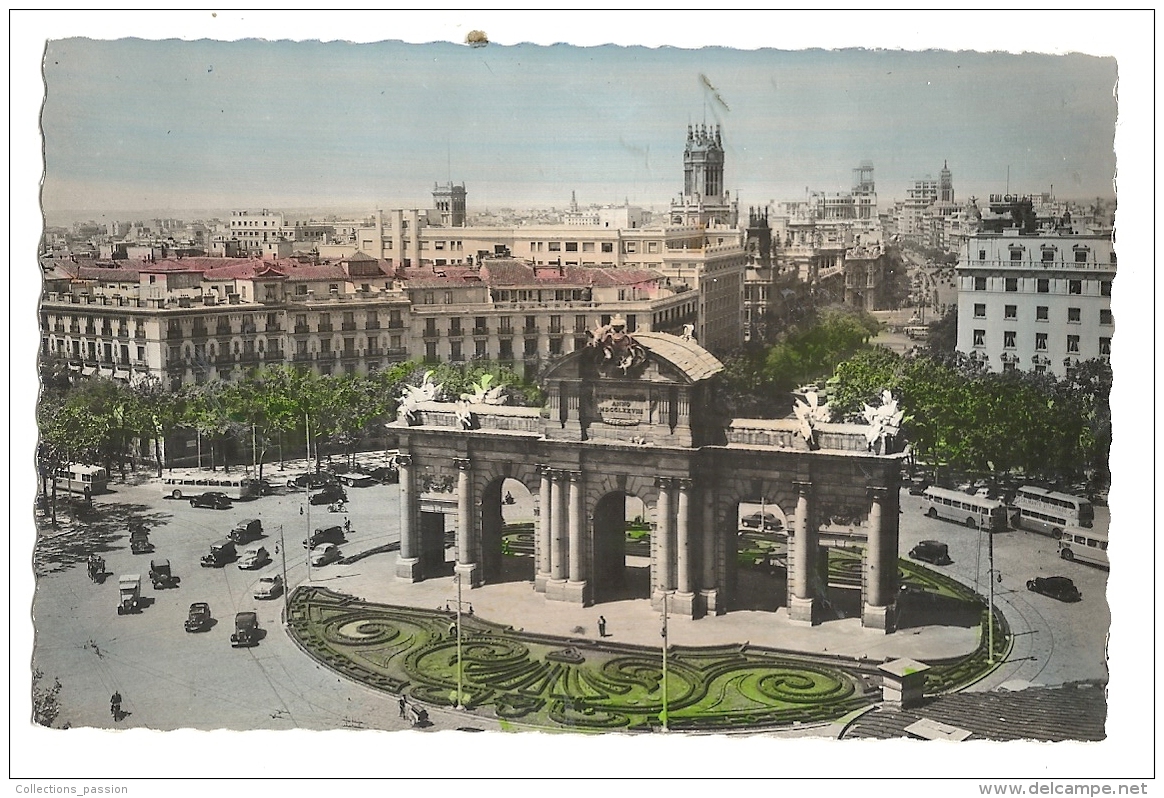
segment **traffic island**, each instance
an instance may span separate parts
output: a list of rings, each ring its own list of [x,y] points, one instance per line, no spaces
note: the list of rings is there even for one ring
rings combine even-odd
[[[461,615],[461,653],[458,661],[456,615],[450,612],[371,603],[316,586],[299,587],[290,598],[287,629],[302,650],[338,674],[408,700],[449,708],[460,705],[527,728],[583,732],[660,730],[666,692],[667,728],[684,731],[772,730],[797,724],[828,723],[881,700],[879,662],[824,656],[811,656],[744,644],[706,647],[670,647],[665,684],[661,648],[528,633],[472,615]],[[926,693],[958,689],[990,672],[982,647],[976,653],[950,662],[929,662]]]

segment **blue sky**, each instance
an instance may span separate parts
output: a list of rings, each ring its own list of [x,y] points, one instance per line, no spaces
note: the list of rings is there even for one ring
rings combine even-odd
[[[947,160],[960,197],[1003,190],[1009,165],[1011,189],[1080,197],[1113,194],[1116,60],[1096,56],[856,49],[808,51],[497,45],[476,49],[450,43],[164,40],[50,40],[44,62],[45,209],[51,219],[60,210],[339,206],[359,208],[429,205],[432,181],[466,181],[471,207],[566,203],[575,189],[581,202],[665,203],[682,187],[681,157],[687,123],[722,123],[727,151],[726,185],[747,205],[801,196],[805,189],[840,191],[851,186],[851,168],[864,159],[873,160],[881,198],[903,197],[908,179],[936,173]]]

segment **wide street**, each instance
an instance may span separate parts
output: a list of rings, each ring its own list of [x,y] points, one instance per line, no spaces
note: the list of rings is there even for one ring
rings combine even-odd
[[[158,484],[148,479],[97,498],[101,527],[120,530],[103,551],[109,576],[100,586],[90,581],[81,562],[40,575],[33,609],[37,634],[34,664],[63,684],[61,724],[110,727],[109,694],[120,690],[129,714],[119,727],[230,729],[405,728],[393,697],[337,677],[302,653],[281,629],[282,598],[262,602],[251,597],[258,576],[281,572],[280,525],[286,545],[288,580],[293,587],[309,580],[302,543],[308,528],[342,524],[344,517],[313,506],[308,517],[302,492],[265,497],[224,510],[195,509],[188,502],[164,499]],[[1109,616],[1105,599],[1106,571],[1058,559],[1053,539],[1012,529],[994,536],[995,599],[1017,633],[1011,660],[973,689],[1106,679],[1105,647]],[[698,645],[719,642],[743,642],[856,656],[931,656],[966,653],[974,646],[973,630],[955,626],[905,628],[890,637],[862,629],[853,617],[809,628],[793,625],[779,612],[740,612],[697,620],[673,620],[672,643]],[[626,601],[585,608],[546,601],[525,583],[514,582],[466,592],[481,617],[540,632],[563,635],[592,634],[594,619],[603,612],[615,641],[658,646],[657,616],[645,601]],[[451,578],[437,578],[412,586],[394,578],[395,552],[381,552],[352,562],[311,569],[311,583],[377,601],[435,608],[456,597]],[[922,538],[947,542],[954,564],[938,569],[985,593],[989,565],[985,537],[978,531],[923,516],[920,499],[901,492],[901,556]],[[347,557],[398,540],[398,488],[391,484],[348,489],[352,533],[341,549]],[[199,558],[241,518],[261,518],[273,563],[257,571],[199,567]],[[1056,574],[1070,576],[1084,593],[1082,602],[1070,605],[1026,591],[1027,579]],[[117,615],[117,576],[139,572],[149,604],[140,614]],[[232,649],[229,640],[236,611],[255,610],[266,635],[254,649]],[[139,555],[129,553],[126,526],[130,516],[147,518],[156,553]],[[150,558],[166,557],[181,580],[179,588],[154,591],[147,576]],[[190,602],[208,601],[217,624],[207,632],[188,633],[182,628]],[[431,729],[497,726],[483,717],[434,710]],[[508,521],[530,516],[530,497],[517,489],[515,506],[504,508]],[[278,484],[302,470],[301,464],[282,473],[268,465],[266,475]],[[1097,527],[1107,528],[1107,510],[1097,507]]]

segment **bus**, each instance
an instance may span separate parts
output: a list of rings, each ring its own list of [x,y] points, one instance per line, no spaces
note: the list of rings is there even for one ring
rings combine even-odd
[[[1007,528],[1006,506],[1000,501],[978,496],[970,496],[959,491],[930,486],[920,495],[927,505],[926,515],[932,518],[943,518],[964,524],[971,528],[982,528],[991,531],[1001,531]]]
[[[82,494],[89,496],[106,492],[108,488],[108,474],[105,468],[97,466],[78,464],[72,464],[58,469],[54,477],[55,488],[59,491],[63,491]]]
[[[204,472],[183,475],[174,474],[160,478],[162,496],[176,499],[187,498],[209,492],[222,492],[233,501],[244,501],[257,498],[261,495],[260,482],[245,475],[218,474],[208,477]]]
[[[1108,544],[1107,536],[1092,529],[1074,528],[1068,528],[1063,531],[1058,543],[1059,554],[1062,559],[1069,561],[1079,561],[1106,568],[1110,568],[1107,548]]]
[[[929,329],[925,326],[908,326],[904,328],[904,332],[910,340],[926,340],[928,337]]]
[[[1057,539],[1062,537],[1067,526],[1089,529],[1093,526],[1094,516],[1094,509],[1088,500],[1063,493],[1059,493],[1035,486],[1025,485],[1017,490],[1013,505],[1018,511],[1016,519],[1016,526],[1043,534],[1048,534]]]

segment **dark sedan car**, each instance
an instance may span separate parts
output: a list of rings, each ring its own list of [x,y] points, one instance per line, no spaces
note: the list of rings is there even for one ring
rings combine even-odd
[[[1082,600],[1082,595],[1070,578],[1059,576],[1040,577],[1027,581],[1027,590],[1048,596],[1064,602],[1076,602]]]
[[[923,540],[910,550],[909,557],[920,561],[928,562],[935,565],[948,565],[952,563],[948,550],[948,545],[935,540]]]
[[[232,501],[225,493],[219,492],[209,492],[190,498],[190,504],[193,507],[199,507],[217,509],[228,509],[232,507]]]
[[[310,504],[315,505],[329,504],[334,502],[347,501],[347,495],[343,488],[337,484],[332,483],[323,486],[321,490],[317,493],[312,494],[309,499]]]
[[[335,476],[329,473],[323,472],[319,473],[311,473],[303,474],[288,480],[287,487],[291,489],[317,488],[332,484],[337,484],[337,480]]]

